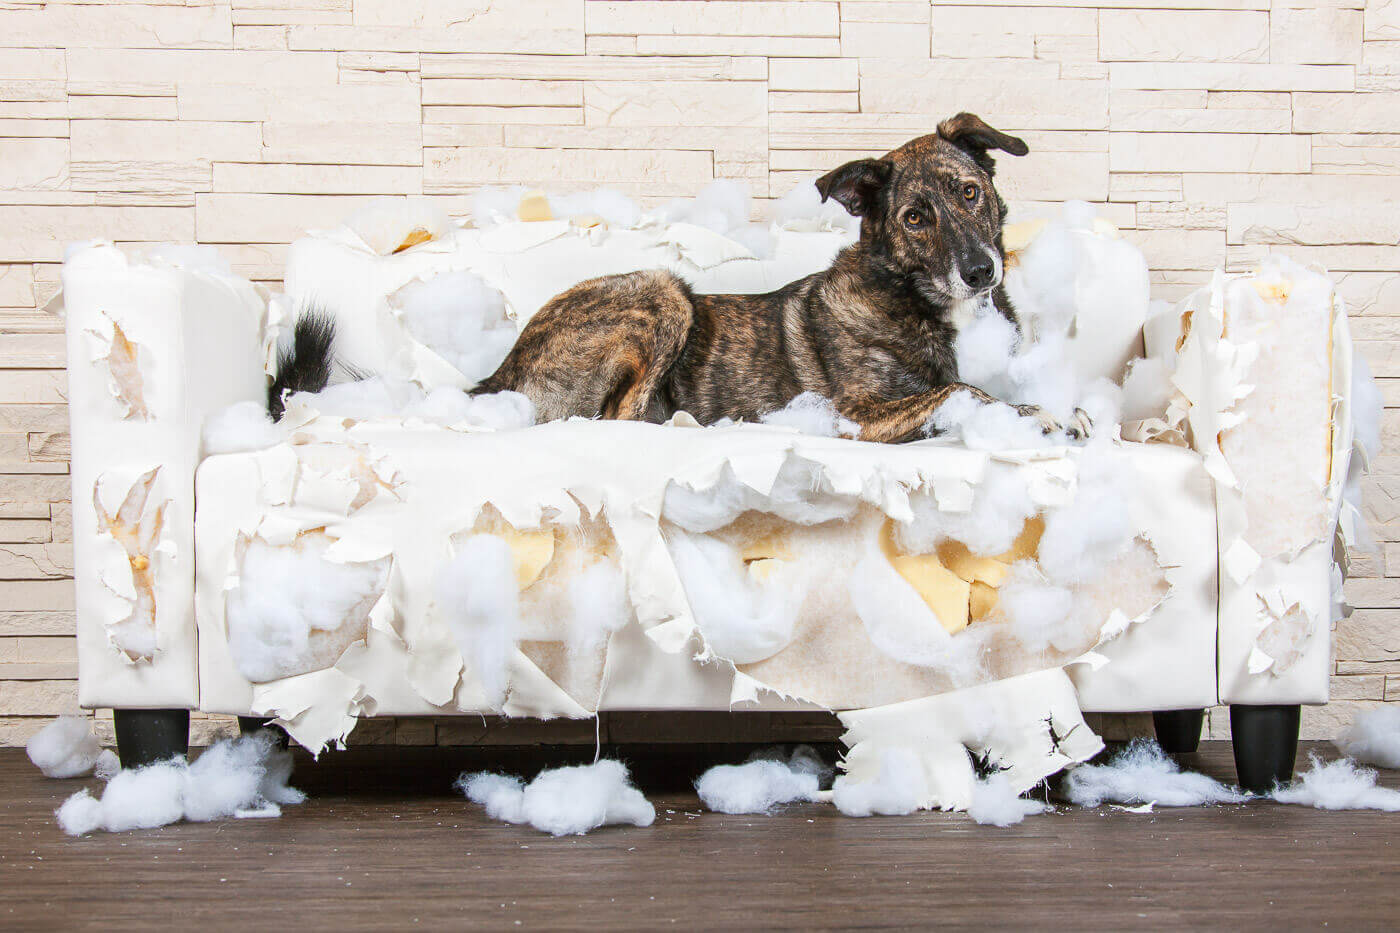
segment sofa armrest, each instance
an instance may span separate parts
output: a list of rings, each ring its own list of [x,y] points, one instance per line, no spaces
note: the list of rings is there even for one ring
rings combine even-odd
[[[81,704],[88,707],[195,707],[198,701],[193,593],[194,565],[194,472],[201,455],[201,432],[205,416],[237,401],[266,398],[262,331],[266,305],[254,286],[228,272],[211,252],[187,251],[145,261],[130,259],[111,244],[93,244],[70,250],[62,275],[69,367],[69,408],[72,439],[73,529]]]

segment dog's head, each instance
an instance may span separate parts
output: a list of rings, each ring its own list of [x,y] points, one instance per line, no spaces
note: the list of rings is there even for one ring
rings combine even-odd
[[[1001,233],[1006,207],[993,186],[994,162],[988,151],[997,149],[1019,157],[1029,151],[1024,141],[996,130],[974,114],[961,113],[938,124],[937,133],[919,137],[878,159],[861,159],[843,165],[815,182],[823,200],[834,198],[852,214],[862,218],[861,239],[882,262],[914,282],[929,300],[942,304],[968,299],[989,292],[1000,284],[1005,266]]]

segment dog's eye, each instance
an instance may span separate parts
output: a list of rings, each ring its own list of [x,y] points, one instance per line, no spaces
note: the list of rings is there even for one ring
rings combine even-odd
[[[979,188],[975,184],[970,183],[963,185],[962,192],[963,197],[969,202],[975,202],[980,194]]]
[[[916,210],[910,210],[904,214],[903,220],[906,225],[916,228],[924,226],[926,221],[924,215],[920,212]]]

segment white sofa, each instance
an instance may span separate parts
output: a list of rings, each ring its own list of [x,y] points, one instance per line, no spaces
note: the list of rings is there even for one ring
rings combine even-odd
[[[975,449],[940,438],[895,447],[803,433],[777,424],[698,427],[681,415],[666,425],[573,421],[494,431],[440,393],[395,414],[339,413],[331,400],[293,399],[280,427],[248,425],[243,450],[209,455],[201,431],[234,402],[264,402],[277,338],[296,308],[314,302],[337,313],[339,352],[354,368],[401,380],[415,392],[472,381],[405,323],[401,288],[450,271],[470,271],[499,292],[518,327],[551,295],[591,275],[662,265],[681,271],[702,291],[765,291],[824,266],[851,234],[827,223],[775,225],[767,260],[734,239],[688,223],[510,219],[477,228],[409,209],[372,216],[292,244],[283,296],[268,297],[195,248],[132,257],[99,242],[69,252],[60,296],[68,327],[81,703],[116,709],[120,752],[132,762],[177,750],[188,709],[271,719],[316,752],[371,715],[587,717],[600,710],[834,709],[847,727],[846,781],[878,780],[891,749],[913,753],[924,769],[923,806],[965,807],[977,759],[1000,762],[1020,790],[1102,748],[1080,712],[1154,711],[1170,748],[1194,748],[1203,707],[1231,703],[1242,781],[1260,787],[1291,770],[1299,704],[1326,703],[1334,600],[1333,538],[1351,457],[1350,346],[1342,304],[1322,279],[1285,267],[1214,285],[1149,319],[1145,262],[1106,226],[1050,229],[1076,251],[1077,273],[1057,283],[1038,270],[1039,224],[1008,233],[1014,285],[1028,295],[1056,288],[1071,308],[1067,357],[1077,386],[1122,377],[1128,361],[1146,351],[1177,373],[1169,407],[1123,425],[1129,440],[1017,450]],[[1111,501],[1121,536],[1087,571],[1055,570],[1034,541],[1071,539]],[[1008,553],[958,547],[957,529],[984,538],[1010,487],[1028,519]],[[1056,587],[1073,608],[1033,631],[1023,623]],[[513,570],[510,586],[483,570],[494,560]]]

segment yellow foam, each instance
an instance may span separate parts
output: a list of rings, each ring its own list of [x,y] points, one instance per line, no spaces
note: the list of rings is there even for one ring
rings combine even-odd
[[[881,534],[881,548],[892,567],[915,591],[935,615],[941,625],[951,634],[966,628],[969,622],[970,584],[941,563],[937,554],[911,555],[898,553],[893,538],[893,522],[887,519]]]
[[[526,192],[522,197],[517,210],[517,216],[519,220],[528,222],[539,221],[546,221],[554,219],[547,197],[544,191],[536,189]]]
[[[404,239],[392,252],[396,254],[406,250],[414,246],[432,239],[431,232],[423,228],[415,228],[406,235]]]
[[[524,590],[536,581],[555,554],[555,540],[552,530],[544,530],[520,532],[513,529],[506,529],[501,532],[501,536],[506,542],[513,555],[518,588]]]

